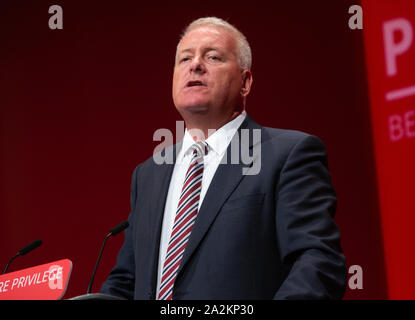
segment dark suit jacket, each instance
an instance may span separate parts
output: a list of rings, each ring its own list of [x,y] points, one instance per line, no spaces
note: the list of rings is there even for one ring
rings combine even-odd
[[[336,196],[330,178],[325,147],[318,138],[298,131],[275,129],[260,126],[247,116],[238,132],[243,128],[261,130],[261,154],[252,161],[261,161],[261,169],[258,175],[242,175],[242,167],[253,167],[253,164],[220,164],[214,176],[200,209],[182,260],[174,286],[173,299],[310,299],[341,298],[345,291],[347,271],[341,247],[339,230],[333,218],[336,206]],[[117,262],[101,289],[102,293],[137,299],[155,299],[160,238],[165,203],[174,164],[156,165],[151,157],[135,169],[132,176],[130,226],[125,233],[125,241],[118,255]],[[250,138],[250,148],[257,147]],[[226,153],[230,160],[230,146]]]

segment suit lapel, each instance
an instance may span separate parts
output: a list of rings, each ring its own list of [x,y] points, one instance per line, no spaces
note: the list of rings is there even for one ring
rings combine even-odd
[[[151,197],[150,225],[149,226],[150,230],[154,230],[153,236],[150,243],[151,249],[149,257],[153,257],[149,266],[150,270],[150,287],[151,295],[150,299],[155,299],[157,282],[158,267],[159,251],[161,235],[162,223],[164,215],[165,206],[175,162],[176,162],[176,150],[181,148],[181,142],[176,145],[172,146],[174,159],[173,164],[162,164],[160,165],[154,164],[154,182]]]
[[[233,138],[226,151],[227,163],[219,165],[209,187],[197,216],[197,218],[183,256],[178,272],[176,282],[179,277],[182,270],[204,237],[225,202],[238,185],[244,176],[242,174],[242,169],[245,167],[249,167],[253,163],[245,164],[240,161],[235,164],[231,164],[231,147],[235,139],[238,139],[237,143],[239,144],[239,153],[241,149],[238,137],[241,137],[241,129],[260,129],[262,128],[247,116],[246,118],[240,127],[237,132],[238,136]],[[249,139],[250,145],[249,147],[252,148],[252,139]],[[241,159],[240,154],[239,155],[239,159]]]

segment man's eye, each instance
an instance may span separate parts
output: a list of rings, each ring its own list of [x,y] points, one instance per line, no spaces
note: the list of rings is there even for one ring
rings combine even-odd
[[[220,58],[216,56],[210,56],[209,59],[217,61],[221,60],[220,59]]]
[[[185,62],[191,59],[187,57],[185,57],[181,59],[180,62]]]

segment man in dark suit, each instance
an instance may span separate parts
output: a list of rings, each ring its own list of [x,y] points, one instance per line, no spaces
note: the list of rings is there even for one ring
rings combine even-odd
[[[136,168],[132,176],[130,225],[125,234],[125,241],[119,253],[116,265],[102,286],[101,292],[127,298],[146,299],[340,299],[344,294],[347,274],[344,257],[340,244],[340,234],[333,218],[336,206],[336,196],[331,181],[325,148],[321,141],[314,136],[297,131],[266,128],[255,123],[245,112],[245,104],[252,85],[251,52],[245,37],[234,27],[219,18],[203,18],[195,21],[187,27],[178,45],[173,80],[173,100],[186,125],[185,137],[181,142],[162,152],[173,155],[172,161],[160,164],[155,160],[160,154],[154,156]]]

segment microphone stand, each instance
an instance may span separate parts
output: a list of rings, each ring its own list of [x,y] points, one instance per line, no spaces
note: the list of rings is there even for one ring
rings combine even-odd
[[[108,237],[114,236],[126,229],[129,225],[128,221],[124,221],[117,226],[110,230],[110,233],[106,236],[104,240],[96,263],[90,280],[86,294],[69,299],[70,300],[127,300],[120,297],[108,295],[106,294],[98,293],[90,294],[91,291],[96,272],[104,250]]]
[[[88,295],[91,291],[92,287],[95,276],[99,263],[101,259],[102,254],[107,240],[112,234],[112,232],[110,232],[105,238],[104,240],[96,263],[88,286],[87,293]]]
[[[9,267],[9,266],[13,260],[19,256],[20,256],[20,253],[17,253],[15,256],[10,259],[5,268],[2,274],[5,274],[7,271]]]

